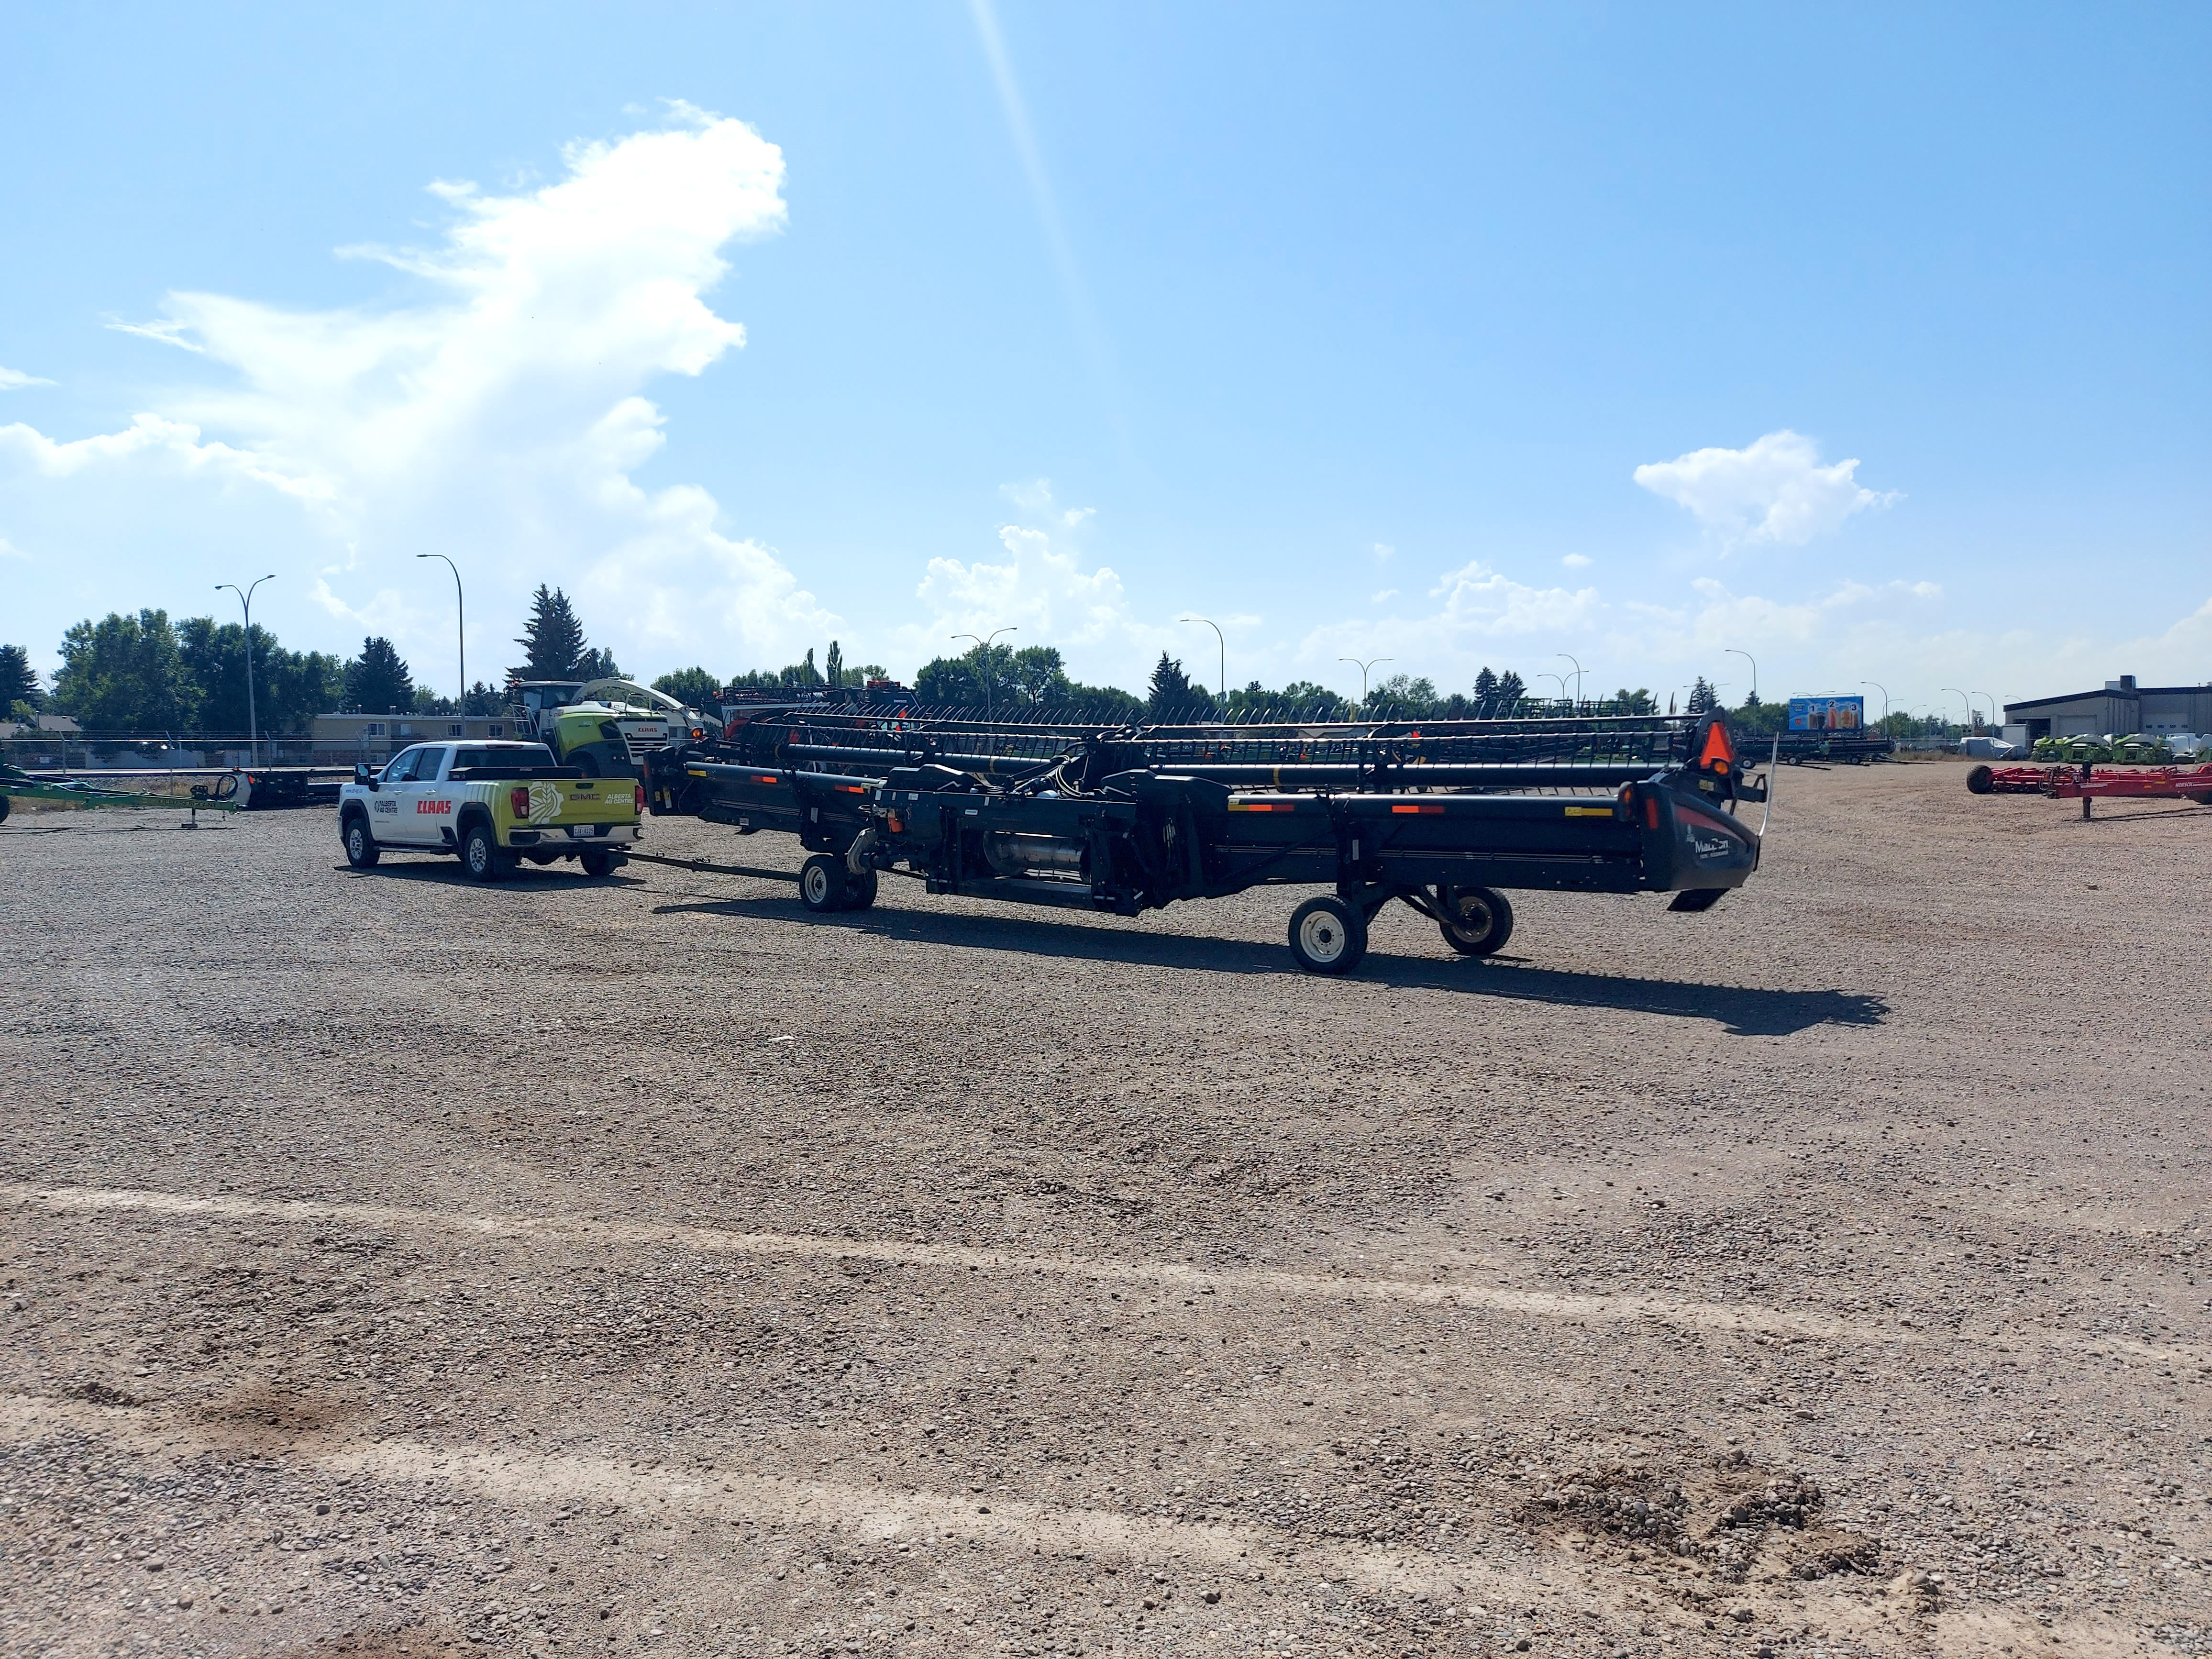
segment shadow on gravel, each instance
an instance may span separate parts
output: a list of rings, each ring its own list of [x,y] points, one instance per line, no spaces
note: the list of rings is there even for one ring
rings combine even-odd
[[[1508,958],[1433,960],[1370,952],[1349,981],[1713,1021],[1731,1036],[1788,1036],[1818,1025],[1875,1026],[1887,1019],[1889,1005],[1881,997],[1831,990],[1788,991],[1619,976],[1539,968]],[[1070,921],[1045,922],[1018,916],[942,915],[914,910],[808,918],[788,896],[666,904],[656,907],[655,915],[690,912],[803,922],[811,927],[843,927],[888,939],[1158,968],[1277,975],[1297,973],[1285,947],[1245,941],[1145,933]]]
[[[493,884],[470,882],[454,859],[430,855],[419,860],[398,863],[385,862],[372,869],[356,870],[343,863],[331,866],[336,872],[366,880],[390,879],[437,882],[457,886],[526,890],[550,886],[636,887],[647,884],[637,877],[617,873],[605,878],[587,878],[574,868],[531,866],[509,873]]]

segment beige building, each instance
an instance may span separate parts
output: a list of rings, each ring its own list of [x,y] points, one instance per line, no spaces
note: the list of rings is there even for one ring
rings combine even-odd
[[[412,744],[438,740],[510,738],[526,735],[510,717],[328,714],[315,717],[313,727],[313,763],[319,765],[345,764],[359,762],[380,762]]]

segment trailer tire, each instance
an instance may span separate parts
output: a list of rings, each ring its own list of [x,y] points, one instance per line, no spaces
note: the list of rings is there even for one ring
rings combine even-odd
[[[471,880],[486,884],[500,881],[507,872],[508,866],[489,825],[479,821],[468,826],[463,833],[459,852],[464,872]]]
[[[1513,909],[1503,893],[1482,886],[1443,889],[1442,898],[1444,913],[1455,920],[1440,921],[1440,932],[1446,943],[1460,954],[1474,957],[1489,956],[1503,949],[1511,936],[1515,921]]]
[[[1993,792],[1993,770],[1987,764],[1979,764],[1970,769],[1966,778],[1966,786],[1970,793],[1978,795],[1985,795]]]
[[[842,860],[825,854],[817,854],[805,860],[799,877],[799,895],[804,908],[815,914],[829,914],[846,908],[846,872]]]
[[[590,878],[603,878],[613,873],[617,863],[616,852],[610,848],[589,848],[580,854],[580,860],[584,874]]]
[[[10,812],[11,796],[3,793],[0,793],[0,823],[4,823]]]
[[[349,865],[355,869],[375,868],[380,859],[380,849],[374,839],[366,814],[357,811],[349,815],[342,831],[342,839]]]
[[[878,873],[872,868],[856,875],[847,870],[844,908],[854,910],[866,910],[875,902],[878,890]]]
[[[1369,935],[1364,917],[1358,908],[1332,895],[1308,900],[1293,912],[1288,928],[1288,940],[1292,955],[1303,970],[1317,975],[1335,975],[1349,973],[1363,959]]]

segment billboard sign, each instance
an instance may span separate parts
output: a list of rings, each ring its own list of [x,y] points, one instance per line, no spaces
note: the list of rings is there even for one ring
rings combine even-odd
[[[1863,696],[1791,697],[1788,705],[1789,729],[1793,732],[1857,731],[1863,726],[1864,700]]]

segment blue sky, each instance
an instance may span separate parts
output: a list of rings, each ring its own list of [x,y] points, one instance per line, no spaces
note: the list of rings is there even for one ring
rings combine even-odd
[[[2127,671],[2160,680],[2212,678],[2212,498],[2205,468],[2212,14],[2201,8],[1091,8],[995,3],[867,8],[385,9],[312,19],[280,9],[12,9],[0,24],[0,634],[46,667],[68,623],[114,608],[215,609],[214,583],[276,571],[255,611],[289,644],[344,650],[386,632],[433,686],[454,678],[447,552],[468,574],[471,677],[504,666],[530,586],[560,582],[629,669],[773,667],[829,639],[903,676],[964,630],[1060,645],[1079,678],[1135,684],[1164,645],[1213,676],[1212,617],[1227,632],[1230,678],[1358,684],[1351,655],[1464,688],[1481,664],[1670,690],[1698,672],[1773,696],[1881,681],[1900,705],[2063,691]]]

